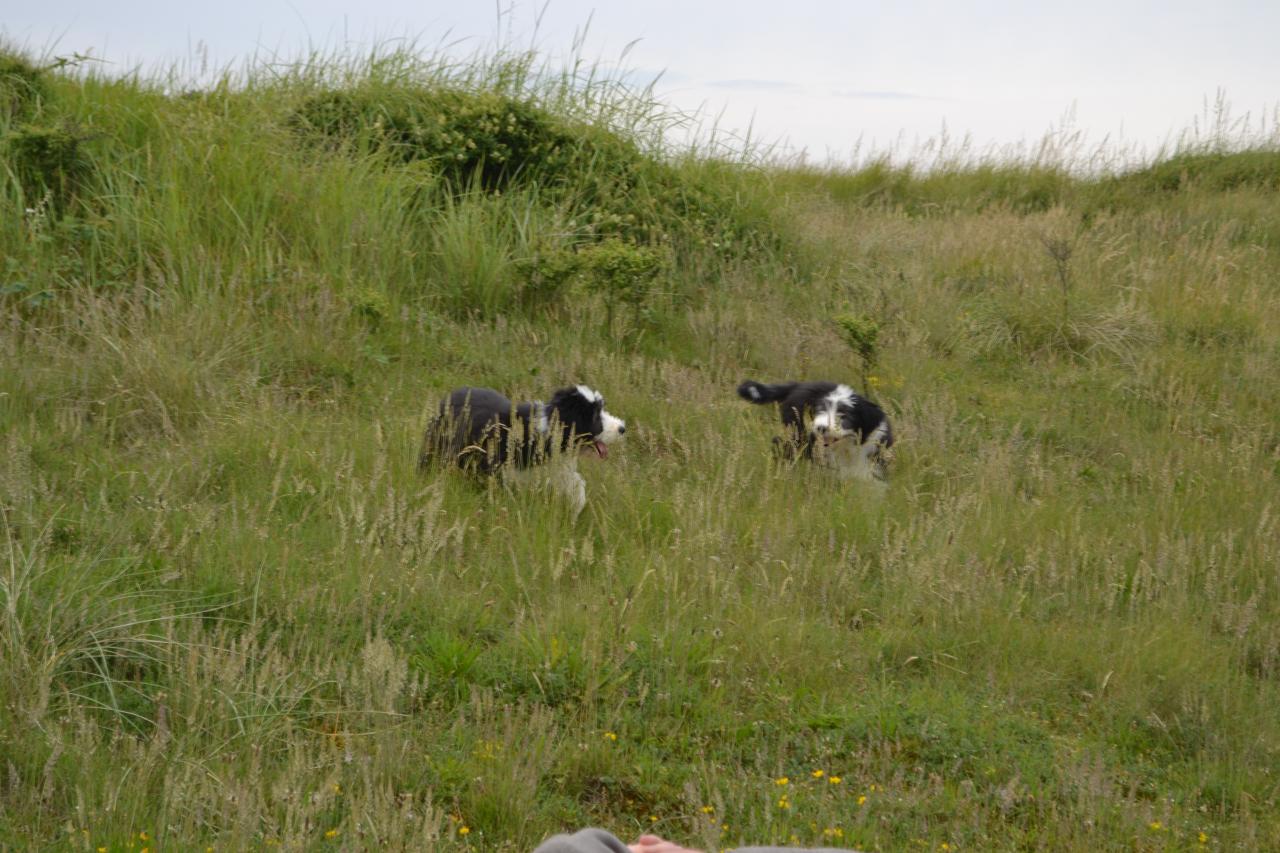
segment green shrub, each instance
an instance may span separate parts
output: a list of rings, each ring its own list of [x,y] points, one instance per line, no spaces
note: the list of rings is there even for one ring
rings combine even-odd
[[[20,126],[6,136],[4,153],[32,207],[46,194],[54,212],[60,214],[65,212],[77,195],[84,190],[92,174],[92,166],[83,144],[90,138],[82,129],[69,124],[58,126],[27,125]]]
[[[1280,151],[1259,149],[1233,152],[1183,152],[1134,171],[1101,179],[1090,186],[1086,194],[1089,209],[1115,210],[1120,207],[1141,207],[1149,205],[1164,196],[1197,189],[1215,192],[1226,192],[1246,188],[1273,191],[1280,188]]]
[[[877,346],[880,329],[879,323],[874,319],[865,315],[846,313],[837,317],[836,322],[845,341],[859,358],[864,388],[868,385],[868,374],[878,359],[878,351]]]
[[[323,92],[310,98],[292,115],[293,126],[318,134],[332,142],[385,152],[401,164],[425,159],[458,189],[470,187],[473,181],[488,191],[507,188],[523,171],[536,170],[540,176],[554,178],[569,164],[571,139],[550,114],[530,103],[489,92],[469,92],[445,88],[393,92],[360,90]]]
[[[1169,192],[1195,186],[1218,191],[1226,191],[1248,186],[1264,189],[1280,189],[1280,152],[1255,150],[1227,153],[1183,153],[1128,176],[1132,182],[1154,190]]]
[[[564,208],[583,237],[591,241],[614,237],[637,244],[676,243],[683,247],[727,256],[749,251],[767,241],[767,208],[746,206],[740,193],[741,174],[712,164],[676,163],[643,151],[637,142],[621,131],[554,114],[531,100],[490,92],[444,87],[369,87],[311,95],[289,118],[289,124],[304,137],[356,155],[376,153],[385,157],[393,169],[426,162],[456,196],[478,191],[502,194],[536,187],[542,204]]]
[[[559,300],[582,271],[581,257],[567,248],[561,247],[542,248],[536,246],[531,256],[515,260],[515,268],[522,281],[521,300],[526,306],[551,304]]]
[[[580,262],[586,278],[588,289],[603,296],[606,307],[606,329],[612,332],[616,306],[625,305],[633,312],[633,320],[638,321],[642,310],[652,294],[654,283],[666,266],[662,257],[656,250],[631,244],[613,238],[588,248],[581,253]]]
[[[372,287],[365,286],[358,289],[347,299],[353,313],[373,326],[377,326],[389,318],[391,314],[391,303],[385,293]]]
[[[40,102],[47,99],[49,90],[45,71],[35,66],[28,60],[18,55],[0,52],[0,114],[6,114],[12,119],[19,119],[28,117]]]

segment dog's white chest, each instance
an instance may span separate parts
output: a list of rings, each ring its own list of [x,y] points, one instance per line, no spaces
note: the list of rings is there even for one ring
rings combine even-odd
[[[815,458],[823,465],[831,469],[842,479],[872,480],[879,479],[877,466],[872,457],[877,447],[873,442],[860,444],[853,438],[848,438],[830,445],[818,445],[815,449]]]
[[[544,465],[522,469],[511,468],[506,470],[505,475],[509,482],[523,486],[542,484],[569,500],[575,519],[585,507],[587,501],[585,480],[577,470],[577,456],[571,452],[554,454]]]

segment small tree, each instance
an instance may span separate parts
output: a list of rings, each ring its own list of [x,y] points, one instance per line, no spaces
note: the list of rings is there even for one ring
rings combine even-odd
[[[546,249],[536,246],[531,256],[515,261],[515,267],[522,279],[521,301],[527,306],[552,304],[559,301],[574,280],[581,275],[583,263],[581,258],[568,248],[554,247]]]
[[[1033,231],[1047,255],[1053,263],[1061,295],[1062,305],[1061,321],[1063,334],[1067,334],[1066,327],[1070,319],[1072,280],[1071,262],[1081,239],[1085,236],[1088,226],[1079,222],[1063,207],[1056,207],[1047,212]]]
[[[633,319],[638,319],[639,312],[653,291],[653,284],[665,267],[661,254],[652,249],[611,239],[584,250],[580,255],[589,290],[602,294],[606,307],[606,330],[612,333],[615,309],[618,304],[628,305],[633,312]]]
[[[1074,250],[1074,241],[1059,237],[1052,237],[1041,234],[1040,240],[1046,252],[1054,262],[1062,295],[1062,321],[1065,326],[1069,319],[1071,277],[1070,272],[1070,263]]]
[[[847,313],[837,316],[836,321],[845,341],[859,358],[860,362],[862,383],[863,388],[867,388],[869,372],[878,359],[877,341],[880,329],[878,322],[874,319],[865,315]]]

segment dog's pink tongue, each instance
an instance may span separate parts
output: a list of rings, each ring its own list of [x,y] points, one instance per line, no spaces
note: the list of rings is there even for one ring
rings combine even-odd
[[[594,445],[600,458],[606,458],[608,454],[608,450],[607,445],[600,441],[596,441]]]

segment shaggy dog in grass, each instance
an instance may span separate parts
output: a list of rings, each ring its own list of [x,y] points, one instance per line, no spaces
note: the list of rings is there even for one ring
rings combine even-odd
[[[621,440],[626,431],[625,422],[604,410],[604,396],[583,384],[558,389],[547,403],[536,401],[514,403],[499,392],[486,388],[464,387],[453,390],[441,403],[437,415],[427,427],[420,456],[420,468],[425,468],[436,462],[453,463],[476,474],[487,475],[524,471],[549,463],[551,484],[571,501],[575,518],[586,505],[585,482],[576,469],[577,451],[592,449],[602,458],[607,457],[609,445]]]
[[[797,454],[833,468],[842,476],[863,479],[885,480],[889,453],[894,441],[887,417],[879,406],[855,393],[849,386],[826,381],[792,382],[772,385],[746,380],[738,386],[738,394],[747,401],[758,404],[779,403],[782,423],[789,433],[787,439],[775,438],[775,446],[785,458],[794,458]]]

